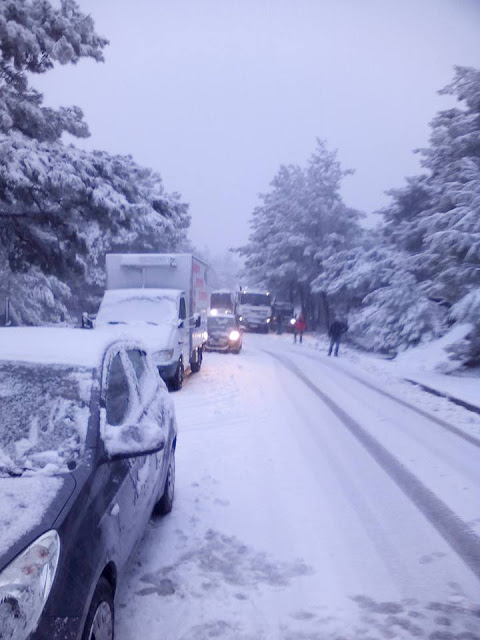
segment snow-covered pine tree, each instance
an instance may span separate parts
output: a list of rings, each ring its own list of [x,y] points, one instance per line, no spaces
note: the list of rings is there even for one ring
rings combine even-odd
[[[49,154],[53,157],[62,149],[60,139],[64,131],[83,138],[89,134],[80,109],[76,107],[54,110],[43,105],[43,96],[29,85],[27,74],[45,73],[56,64],[75,63],[86,56],[101,61],[106,40],[96,34],[91,18],[81,13],[76,2],[64,0],[57,9],[44,0],[4,0],[0,5],[0,257],[3,297],[8,296],[17,310],[17,315],[22,321],[33,322],[43,317],[54,320],[67,311],[64,304],[70,291],[61,282],[67,273],[81,273],[81,265],[76,258],[82,244],[58,203],[53,201],[37,184],[38,162],[37,151],[39,143],[44,145],[44,155]],[[69,240],[70,247],[64,246],[61,236]],[[53,204],[55,213],[50,213]]]
[[[281,296],[301,303],[311,322],[316,323],[323,308],[322,289],[312,292],[311,284],[323,269],[323,263],[331,254],[350,247],[359,232],[359,213],[345,206],[341,198],[340,189],[343,178],[351,172],[342,169],[336,153],[328,150],[325,141],[317,139],[317,146],[305,168],[294,165],[282,166],[272,182],[270,191],[261,196],[261,204],[254,209],[251,221],[251,233],[248,245],[239,250],[245,257],[246,272],[251,281],[261,282]]]
[[[24,322],[56,321],[69,311],[77,312],[87,305],[93,305],[104,278],[103,260],[104,252],[114,250],[173,250],[183,244],[190,220],[187,206],[178,195],[166,193],[159,175],[136,164],[131,157],[111,156],[104,152],[87,152],[61,143],[62,132],[85,137],[89,133],[81,111],[76,107],[54,110],[44,107],[42,96],[28,85],[26,73],[43,73],[56,64],[76,63],[82,56],[101,60],[106,40],[96,35],[91,18],[81,13],[75,1],[65,0],[56,9],[46,0],[7,0],[0,5],[0,273],[2,277],[1,297],[9,296],[18,319]]]
[[[431,124],[430,146],[419,151],[426,174],[409,180],[403,189],[392,191],[392,204],[384,212],[386,222],[385,233],[410,254],[407,267],[416,277],[428,297],[453,303],[452,318],[471,322],[474,326],[471,335],[469,358],[478,357],[478,343],[480,339],[480,317],[473,313],[469,315],[468,309],[475,309],[475,305],[461,303],[463,299],[471,300],[475,298],[480,287],[480,70],[464,67],[456,67],[453,82],[439,93],[457,97],[460,106],[439,112]]]

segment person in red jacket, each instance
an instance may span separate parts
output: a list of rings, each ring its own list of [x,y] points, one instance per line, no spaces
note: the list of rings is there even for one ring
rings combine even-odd
[[[299,337],[299,342],[302,343],[303,339],[303,334],[307,327],[306,322],[302,314],[300,314],[296,320],[294,326],[294,341],[296,344],[297,340],[297,334]]]

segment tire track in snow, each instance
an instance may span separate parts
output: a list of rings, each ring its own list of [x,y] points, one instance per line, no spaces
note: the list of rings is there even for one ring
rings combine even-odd
[[[384,390],[355,374],[335,365],[329,361],[322,361],[322,364],[355,380],[370,389],[382,395],[411,410],[442,427],[443,428],[467,441],[471,444],[480,448],[480,439],[468,433],[416,406]],[[299,355],[318,362],[319,358],[303,352]],[[271,356],[274,353],[268,352]]]
[[[265,350],[268,354],[276,359],[305,383],[342,422],[349,431],[364,447],[381,467],[422,513],[474,574],[480,579],[480,537],[412,473],[403,466],[397,458],[393,455],[348,414],[315,385],[310,380],[290,359],[284,356]]]

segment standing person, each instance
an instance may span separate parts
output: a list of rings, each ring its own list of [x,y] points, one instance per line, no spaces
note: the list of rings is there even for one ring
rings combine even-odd
[[[283,317],[281,311],[278,311],[276,316],[277,330],[277,334],[280,335],[282,334],[283,328]]]
[[[335,350],[334,355],[338,357],[339,348],[342,334],[348,330],[348,326],[346,322],[339,321],[335,317],[329,328],[328,334],[330,338],[330,345],[329,349],[328,356],[331,356],[333,349],[335,345]]]
[[[306,322],[302,314],[300,314],[296,320],[294,326],[294,341],[296,344],[297,340],[297,333],[299,336],[299,342],[302,343],[303,339],[303,334],[307,327]]]

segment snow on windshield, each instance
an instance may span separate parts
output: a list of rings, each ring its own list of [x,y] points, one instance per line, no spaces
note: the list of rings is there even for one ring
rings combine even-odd
[[[117,291],[107,291],[101,305],[97,318],[97,324],[118,323],[145,322],[155,324],[162,324],[175,322],[177,318],[177,312],[175,300],[171,297],[165,296],[143,296],[140,294],[132,294],[128,296],[119,296]]]
[[[68,462],[79,459],[83,453],[87,431],[89,415],[89,404],[92,385],[92,370],[56,365],[49,365],[9,363],[0,363],[0,473],[20,473],[24,470],[37,470],[42,469],[47,472],[66,471]]]

